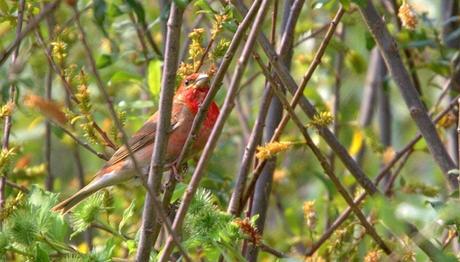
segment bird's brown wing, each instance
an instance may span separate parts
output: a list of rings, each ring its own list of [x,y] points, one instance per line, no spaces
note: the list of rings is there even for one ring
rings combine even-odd
[[[156,131],[157,129],[158,115],[156,112],[130,139],[129,139],[128,143],[133,153],[141,149],[145,146],[154,142]],[[129,152],[124,145],[116,151],[106,164],[105,167],[109,167],[115,165],[120,162],[124,160],[129,156]],[[173,111],[171,117],[171,131],[177,128],[179,124],[180,120],[180,113],[182,106],[173,107]]]

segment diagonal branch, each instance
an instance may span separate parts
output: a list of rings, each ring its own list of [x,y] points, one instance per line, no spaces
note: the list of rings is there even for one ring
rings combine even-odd
[[[301,121],[294,111],[293,107],[289,103],[287,99],[276,82],[271,78],[268,71],[261,61],[259,56],[256,53],[254,56],[260,67],[262,68],[265,75],[271,82],[272,86],[274,86],[273,90],[275,94],[279,99],[283,106],[304,137],[308,146],[314,154],[325,172],[334,184],[338,191],[342,196],[365,228],[367,232],[387,254],[391,254],[391,249],[387,246],[381,237],[377,233],[374,227],[369,222],[361,211],[358,206],[354,204],[353,199],[347,191],[333,171],[327,159],[314,143],[309,134],[307,128],[303,125]]]
[[[418,135],[409,142],[404,148],[397,152],[391,161],[386,164],[386,166],[381,169],[379,173],[374,180],[375,184],[378,185],[382,181],[384,177],[388,175],[390,170],[396,165],[399,160],[409,152],[413,150],[415,145],[422,137],[419,133]],[[313,255],[319,248],[333,233],[348,217],[352,210],[348,207],[331,225],[323,234],[318,241],[314,243],[306,253],[309,256]],[[457,100],[460,96],[457,96],[457,98],[453,99],[449,106],[435,117],[433,121],[435,123],[437,123],[457,105]],[[358,206],[367,195],[367,193],[365,192],[359,196],[355,199],[354,203]]]
[[[7,47],[5,51],[0,52],[0,66],[4,63],[9,56],[20,44],[23,39],[38,26],[40,22],[44,19],[59,6],[62,0],[56,0],[48,4],[42,9],[40,13],[33,17],[24,29],[19,32],[17,32],[15,40]]]
[[[334,34],[336,28],[340,20],[344,13],[344,9],[340,8],[337,12],[334,18],[331,22],[325,37],[315,55],[312,63],[307,70],[302,80],[302,82],[299,88],[296,88],[296,91],[290,104],[294,109],[301,97],[303,97],[303,91],[317,67],[321,63],[321,59],[324,54],[329,42]],[[247,192],[249,192],[244,198],[240,200],[239,210],[241,210],[246,202],[250,194],[254,189],[256,182],[262,171],[265,165],[266,161],[262,161],[258,163],[258,164],[253,173]],[[285,115],[279,124],[269,142],[277,141],[280,137],[290,118],[290,115]],[[279,54],[283,54],[286,50],[288,44],[287,39],[289,38],[283,37]]]
[[[243,193],[247,178],[256,149],[257,143],[259,143],[263,133],[263,128],[265,124],[265,120],[272,100],[272,86],[267,82],[263,95],[258,117],[255,123],[242,160],[233,192],[229,203],[228,212],[235,215],[238,215],[240,207],[241,198]],[[292,7],[286,27],[287,29],[283,35],[283,43],[290,42],[292,48],[292,42],[294,30],[303,5],[305,1],[303,0],[297,0],[292,5]],[[279,54],[287,54],[286,50],[279,50]],[[283,53],[280,51],[286,51]]]
[[[424,106],[420,100],[418,92],[414,86],[399,54],[398,46],[395,40],[390,34],[383,21],[371,1],[367,1],[364,8],[360,6],[361,13],[381,51],[383,57],[386,63],[387,67],[400,91],[410,111],[411,116],[414,120],[426,142],[431,153],[434,159],[442,170],[447,180],[451,190],[458,188],[458,181],[455,175],[449,175],[448,172],[456,167],[454,162],[443,145],[437,133],[435,128],[428,115]]]

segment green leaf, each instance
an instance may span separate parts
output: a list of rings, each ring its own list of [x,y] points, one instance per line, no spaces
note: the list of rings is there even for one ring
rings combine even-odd
[[[352,2],[363,8],[366,7],[367,3],[367,1],[365,0],[352,0]]]
[[[94,0],[93,3],[93,12],[94,18],[98,26],[103,30],[104,30],[104,27],[103,27],[106,15],[107,7],[105,0]]]
[[[96,67],[99,69],[105,68],[113,63],[112,56],[107,54],[101,54],[96,60]]]
[[[0,11],[4,14],[8,14],[9,8],[7,2],[4,0],[0,0]]]
[[[365,36],[366,49],[369,51],[375,46],[375,41],[371,34],[370,33],[366,31]]]
[[[218,12],[213,9],[208,2],[209,1],[203,0],[196,0],[194,4],[194,5],[200,9],[212,14],[217,14]]]
[[[39,244],[37,244],[36,247],[35,260],[33,261],[42,262],[46,262],[50,261],[49,259],[49,255],[45,250],[41,248]]]
[[[135,12],[138,19],[141,24],[145,24],[145,11],[143,7],[140,3],[135,0],[126,0],[126,1],[130,7],[131,8],[132,8],[134,12]]]
[[[112,76],[109,82],[111,84],[117,84],[121,83],[130,82],[140,83],[142,80],[143,79],[141,75],[124,71],[116,71]]]
[[[171,203],[173,203],[178,200],[182,196],[185,191],[187,187],[187,185],[182,183],[178,184],[177,184],[172,196],[170,204]]]
[[[181,9],[185,9],[190,2],[190,0],[174,0],[174,3]]]
[[[354,50],[350,50],[348,51],[345,57],[345,64],[355,72],[359,74],[364,72],[366,69],[367,65],[365,60],[363,56],[356,51]]]
[[[345,10],[349,10],[351,3],[351,1],[349,0],[340,0],[340,2],[343,6],[345,9]]]
[[[148,66],[148,84],[150,92],[152,96],[153,97],[157,97],[160,91],[161,81],[161,70],[162,62],[159,60],[151,60]]]
[[[118,232],[121,234],[123,234],[122,232],[123,228],[126,224],[128,220],[132,217],[134,212],[133,212],[135,205],[134,201],[132,201],[130,205],[123,213],[122,219],[120,223],[118,228]]]

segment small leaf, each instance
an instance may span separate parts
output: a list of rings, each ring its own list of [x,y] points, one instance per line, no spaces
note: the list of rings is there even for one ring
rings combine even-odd
[[[217,12],[213,9],[212,8],[208,2],[209,1],[203,0],[196,0],[194,4],[196,6],[200,9],[212,14],[217,14]]]
[[[130,205],[123,213],[122,219],[119,225],[118,230],[119,233],[122,234],[123,227],[125,226],[128,220],[132,217],[134,212],[133,212],[135,205],[134,201],[132,201]]]
[[[157,97],[160,91],[161,81],[161,65],[162,65],[161,61],[157,60],[153,60],[149,62],[148,71],[148,84],[152,97]]]
[[[104,68],[112,64],[113,62],[111,55],[105,54],[101,54],[96,60],[96,66],[99,70],[100,69]]]
[[[45,250],[41,248],[39,244],[37,244],[36,247],[36,251],[34,259],[36,259],[33,261],[42,262],[46,262],[50,261],[49,259],[49,255]]]
[[[174,0],[174,3],[181,9],[185,9],[190,2],[189,0]]]
[[[355,72],[359,74],[359,73],[363,73],[366,69],[366,62],[362,55],[357,52],[358,51],[351,50],[346,54],[345,59],[345,64]]]
[[[182,196],[185,191],[187,187],[187,185],[182,183],[179,184],[178,183],[173,193],[173,195],[171,199],[170,203],[173,203],[177,201]]]
[[[0,10],[4,15],[8,14],[9,8],[7,2],[4,0],[0,0]]]
[[[103,29],[103,25],[105,20],[107,7],[105,0],[94,0],[93,3],[93,12],[94,18],[96,22],[101,29]]]
[[[126,1],[128,4],[133,10],[135,12],[138,19],[140,23],[141,24],[145,24],[145,12],[143,7],[142,4],[141,4],[135,0],[126,0]]]
[[[139,75],[139,74],[127,72],[125,71],[116,71],[112,76],[109,82],[111,84],[117,84],[121,83],[130,82],[140,83],[141,80],[142,82],[142,76]]]

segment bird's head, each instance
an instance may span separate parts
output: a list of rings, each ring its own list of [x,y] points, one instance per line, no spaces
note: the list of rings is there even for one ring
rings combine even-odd
[[[209,88],[210,78],[207,74],[199,73],[195,73],[186,77],[183,80],[180,86],[180,88],[187,89],[194,89],[198,91],[205,92],[207,92]]]
[[[196,107],[203,102],[209,90],[210,77],[206,74],[200,73],[196,73],[189,75],[183,79],[176,93],[175,97],[177,101],[185,102],[186,104],[191,105],[195,108]]]

